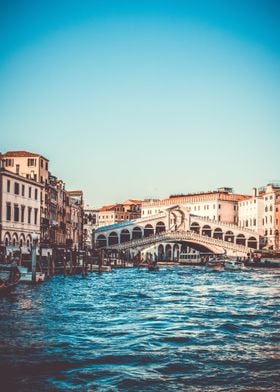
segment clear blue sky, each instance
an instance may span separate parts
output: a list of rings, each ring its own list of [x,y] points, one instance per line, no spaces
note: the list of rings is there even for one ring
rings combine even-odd
[[[1,0],[0,5],[0,150],[24,149],[40,153],[50,159],[50,171],[65,181],[68,189],[84,189],[86,201],[95,206],[124,200],[128,198],[165,197],[172,193],[208,190],[224,185],[234,187],[236,191],[250,192],[252,186],[259,186],[280,178],[280,113],[280,1],[219,0],[175,0],[81,1],[67,0],[29,1]]]

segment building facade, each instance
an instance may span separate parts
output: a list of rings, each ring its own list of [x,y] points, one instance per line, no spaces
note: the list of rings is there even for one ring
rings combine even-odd
[[[234,194],[231,188],[220,188],[216,191],[195,193],[184,195],[173,195],[166,199],[160,200],[147,200],[143,202],[141,216],[142,218],[159,213],[174,205],[179,205],[188,208],[189,212],[195,215],[201,216],[201,217],[217,221],[221,221],[226,223],[237,224],[238,220],[238,202],[246,199],[246,195]]]
[[[41,204],[40,197],[42,186],[33,180],[21,176],[9,171],[4,168],[0,168],[0,235],[1,247],[5,246],[6,250],[14,251],[17,250],[21,250],[26,253],[30,248],[33,232],[40,237],[40,206]]]

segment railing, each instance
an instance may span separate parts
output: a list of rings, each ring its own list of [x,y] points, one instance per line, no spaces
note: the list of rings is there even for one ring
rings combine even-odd
[[[193,240],[200,243],[208,245],[212,245],[227,249],[238,251],[246,254],[251,252],[252,248],[243,245],[230,242],[206,236],[200,235],[194,232],[190,231],[182,231],[180,232],[165,232],[147,237],[118,244],[107,247],[105,248],[109,249],[113,249],[124,250],[132,248],[143,247],[147,245],[159,242],[170,241],[174,240],[175,241],[189,240]]]
[[[252,235],[258,236],[258,233],[253,230],[246,228],[241,227],[235,224],[223,222],[224,221],[218,221],[208,218],[206,218],[199,216],[191,214],[190,215],[191,220],[192,218],[198,221],[208,222],[214,224],[218,226],[223,226],[231,228],[235,230],[248,233]]]

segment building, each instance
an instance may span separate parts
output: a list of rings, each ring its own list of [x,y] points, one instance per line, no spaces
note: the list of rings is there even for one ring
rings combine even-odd
[[[79,248],[83,248],[85,246],[84,239],[84,229],[83,214],[84,216],[83,210],[84,206],[83,197],[83,193],[80,189],[76,191],[66,191],[69,198],[70,214],[71,219],[70,232],[70,237],[73,247]]]
[[[49,160],[43,156],[39,154],[22,150],[24,151],[9,151],[3,154],[1,158],[2,160],[2,166],[9,171],[17,174],[22,177],[32,180],[42,185],[41,190],[41,197],[40,195],[41,205],[40,207],[41,211],[41,240],[45,237],[48,229],[48,220],[47,187],[50,173],[49,172]]]
[[[39,188],[38,199],[40,205],[39,209],[40,241],[41,245],[62,248],[73,246],[83,246],[83,195],[82,191],[67,192],[64,182],[51,174],[49,171],[49,160],[39,154],[26,151],[9,151],[0,155],[1,165],[5,171],[12,173],[23,181],[30,181],[34,184],[37,183]]]
[[[98,218],[98,226],[105,226],[125,221],[133,220],[141,217],[141,212],[142,200],[134,200],[130,199],[122,203],[115,204],[109,205],[104,206],[99,209]]]
[[[90,248],[92,247],[92,232],[98,225],[99,214],[99,210],[95,208],[88,205],[87,204],[84,208],[84,216],[83,220],[84,224],[84,241],[86,246]]]
[[[29,178],[23,177],[15,173],[9,171],[1,167],[0,172],[0,238],[2,249],[5,245],[6,251],[22,250],[25,254],[30,248],[32,237],[32,232],[40,236],[40,204],[41,206],[40,196],[43,185],[40,184]]]
[[[262,196],[258,194],[257,188],[253,188],[252,196],[248,196],[247,198],[243,200],[238,203],[238,224],[240,227],[247,228],[253,230],[263,237],[264,233],[263,219],[264,209],[264,200]]]
[[[215,221],[221,221],[226,223],[237,224],[238,220],[238,202],[247,198],[247,196],[233,193],[232,188],[227,188],[223,187],[216,191],[193,193],[182,195],[172,195],[168,198],[160,200],[145,200],[142,205],[142,212],[141,216],[142,218],[159,213],[172,206],[179,205],[188,208],[191,214],[200,216]]]
[[[275,249],[278,245],[276,244],[279,243],[279,230],[277,234],[277,229],[279,226],[279,206],[280,188],[280,184],[269,184],[265,186],[258,189],[259,194],[263,199],[264,206],[263,217],[263,226],[264,236],[267,248]]]

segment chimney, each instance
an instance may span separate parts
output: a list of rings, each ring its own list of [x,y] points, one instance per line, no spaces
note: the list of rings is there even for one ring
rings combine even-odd
[[[252,196],[255,197],[257,196],[257,188],[253,187],[255,188],[252,188]]]

